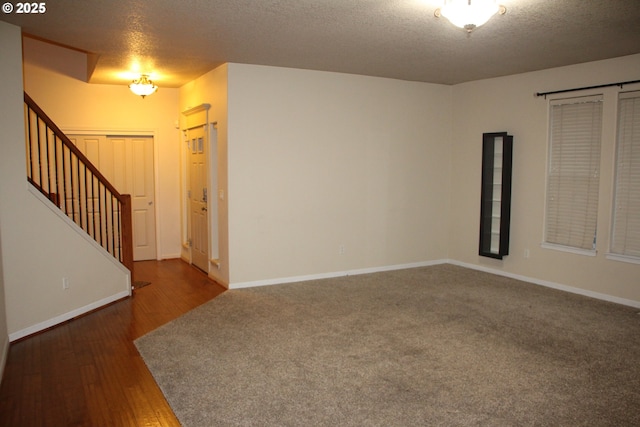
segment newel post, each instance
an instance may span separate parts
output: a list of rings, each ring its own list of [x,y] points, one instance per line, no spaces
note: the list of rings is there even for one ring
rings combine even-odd
[[[132,214],[131,196],[127,194],[123,194],[121,199],[122,207],[121,211],[122,213],[121,219],[122,235],[122,264],[131,271],[131,283],[133,284],[134,281],[133,276],[133,237]]]

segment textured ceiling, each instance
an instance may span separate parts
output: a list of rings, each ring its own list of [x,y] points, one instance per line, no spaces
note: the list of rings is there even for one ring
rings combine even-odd
[[[445,84],[453,84],[474,80],[640,53],[640,2],[636,0],[504,0],[498,2],[508,7],[505,15],[495,17],[468,36],[443,18],[434,18],[434,12],[443,2],[436,0],[48,0],[44,14],[1,14],[0,19],[21,26],[25,33],[88,53],[89,63],[97,59],[90,83],[128,84],[131,72],[153,73],[158,86],[177,87],[226,62],[257,64],[340,72]]]

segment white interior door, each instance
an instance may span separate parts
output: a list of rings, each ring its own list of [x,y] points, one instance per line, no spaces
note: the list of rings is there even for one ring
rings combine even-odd
[[[189,222],[191,249],[191,263],[206,272],[209,271],[208,207],[207,165],[206,158],[206,138],[204,126],[195,128],[190,129],[188,133],[189,155],[188,159],[189,185],[188,195],[189,213]]]
[[[154,167],[153,147],[154,141],[152,136],[122,136],[68,135],[76,145],[112,184],[121,194],[130,194],[132,199],[132,211],[134,254],[134,261],[156,259],[157,255],[156,240],[155,210]]]

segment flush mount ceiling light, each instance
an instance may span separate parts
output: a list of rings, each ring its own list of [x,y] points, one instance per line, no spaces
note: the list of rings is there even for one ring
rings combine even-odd
[[[135,94],[140,96],[144,99],[145,96],[152,94],[157,91],[158,87],[150,80],[148,75],[143,74],[139,78],[135,80],[129,85],[129,89]]]
[[[457,27],[465,29],[470,34],[474,29],[486,23],[494,14],[498,13],[502,15],[506,13],[506,7],[497,4],[495,0],[444,0],[443,6],[435,11],[434,15],[438,18],[442,16],[446,18]]]

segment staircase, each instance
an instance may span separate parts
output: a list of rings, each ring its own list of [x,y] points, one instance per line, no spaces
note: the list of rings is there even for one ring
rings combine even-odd
[[[119,193],[114,187],[29,96],[24,92],[27,160],[27,180],[81,229],[90,236],[106,251],[119,261],[133,274],[133,239],[131,201],[131,196]]]

